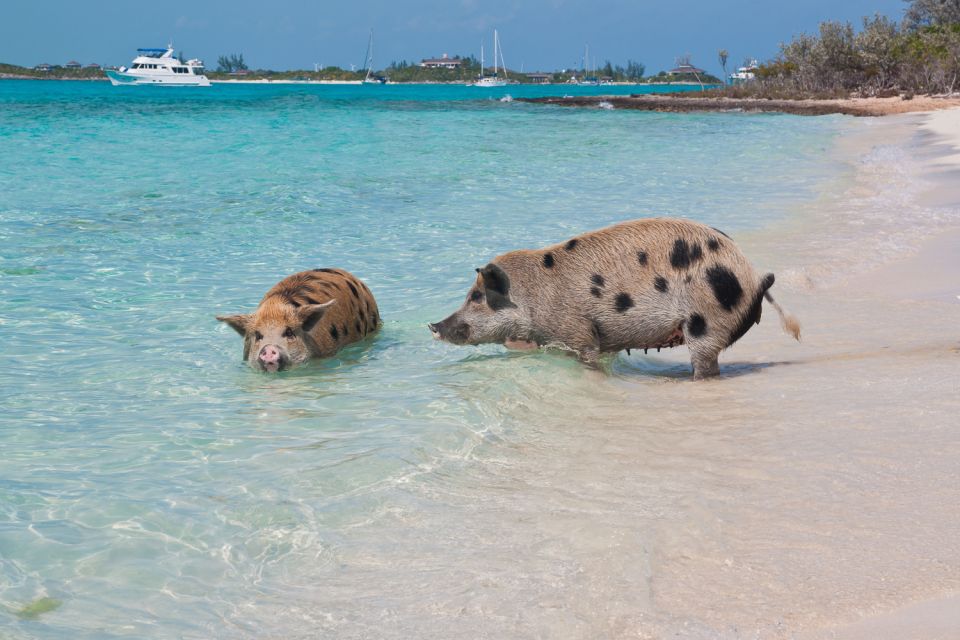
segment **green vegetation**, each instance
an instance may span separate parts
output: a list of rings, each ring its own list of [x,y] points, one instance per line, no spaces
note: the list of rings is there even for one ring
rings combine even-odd
[[[105,80],[106,78],[102,70],[98,68],[69,69],[59,66],[55,66],[49,71],[40,71],[33,68],[22,67],[14,65],[0,63],[0,78],[7,77],[26,78],[49,79]]]
[[[455,56],[452,58],[462,60],[462,66],[457,69],[429,69],[421,67],[418,63],[405,61],[393,62],[385,69],[379,72],[378,75],[385,76],[392,82],[409,82],[462,83],[471,81],[479,75],[480,65],[479,61],[471,56]],[[516,77],[513,73],[508,71],[508,76],[512,78]]]
[[[864,19],[859,32],[850,23],[822,22],[817,35],[803,34],[782,45],[778,57],[759,66],[754,82],[721,90],[726,95],[788,98],[911,95],[915,93],[942,94],[960,90],[960,0],[911,0],[902,25],[882,15]]]
[[[246,80],[295,81],[359,81],[363,79],[364,73],[351,71],[331,66],[318,71],[306,70],[296,70],[278,71],[258,69],[254,70],[243,70],[239,72],[205,71],[205,75],[211,80],[235,80],[239,78]]]
[[[221,55],[218,59],[218,72],[228,73],[248,70],[248,68],[244,61],[242,52],[239,54]]]
[[[36,619],[41,615],[57,609],[62,605],[62,601],[49,597],[42,597],[24,606],[20,609],[16,611],[16,615],[21,619],[32,620]]]

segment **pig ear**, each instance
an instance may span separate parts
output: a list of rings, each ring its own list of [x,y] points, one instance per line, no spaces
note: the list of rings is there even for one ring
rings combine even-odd
[[[310,332],[326,313],[329,307],[335,304],[337,300],[331,300],[327,302],[318,304],[305,305],[298,308],[298,316],[301,321],[301,326],[304,332]]]
[[[495,311],[499,310],[506,307],[511,307],[515,306],[509,297],[510,280],[506,273],[497,265],[491,263],[478,271],[484,283],[485,295],[488,306]]]
[[[491,263],[478,270],[483,280],[485,289],[488,293],[492,291],[504,296],[508,296],[510,283],[507,274],[497,265]]]
[[[226,323],[242,336],[246,336],[247,327],[249,323],[251,316],[250,314],[233,314],[235,315],[220,316],[216,316],[217,320]]]

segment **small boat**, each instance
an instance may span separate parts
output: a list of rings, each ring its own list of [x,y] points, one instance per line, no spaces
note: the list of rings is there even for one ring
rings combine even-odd
[[[470,86],[483,87],[502,87],[508,84],[508,80],[506,68],[503,62],[502,49],[499,43],[498,32],[494,29],[494,67],[492,76],[484,76],[483,47],[481,42],[481,54],[480,75],[476,82]],[[498,74],[498,55],[503,73],[503,78],[500,78]]]
[[[168,86],[210,86],[210,81],[203,73],[204,63],[198,59],[192,59],[186,62],[182,62],[174,56],[174,47],[170,43],[167,48],[141,48],[136,50],[138,54],[129,68],[123,66],[116,70],[109,69],[105,72],[113,86],[136,86],[145,85]]]
[[[387,78],[373,74],[373,31],[371,28],[370,33],[365,61],[365,68],[366,72],[362,84],[387,84]]]

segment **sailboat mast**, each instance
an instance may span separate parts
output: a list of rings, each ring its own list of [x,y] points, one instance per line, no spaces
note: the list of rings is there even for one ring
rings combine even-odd
[[[494,77],[498,76],[497,62],[498,52],[498,34],[496,29],[494,32]]]

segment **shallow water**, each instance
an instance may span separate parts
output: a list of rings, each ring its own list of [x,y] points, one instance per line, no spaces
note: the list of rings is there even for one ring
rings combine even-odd
[[[886,600],[863,597],[873,579],[889,578],[889,600],[940,590],[960,554],[931,507],[956,498],[956,437],[945,426],[957,401],[945,400],[958,364],[948,338],[956,316],[921,305],[885,307],[887,322],[869,322],[877,304],[828,290],[855,259],[856,233],[825,239],[825,226],[879,228],[897,253],[917,239],[897,236],[896,221],[878,216],[892,190],[913,201],[890,177],[911,166],[909,140],[838,154],[837,138],[869,127],[846,119],[734,114],[680,115],[535,107],[486,99],[456,87],[368,87],[218,86],[208,91],[124,91],[97,84],[0,81],[0,329],[5,337],[0,452],[0,631],[15,637],[412,637],[541,637],[770,635],[804,629]],[[807,323],[808,343],[793,347],[769,318],[721,360],[724,381],[693,385],[685,352],[616,357],[607,372],[588,371],[563,354],[457,348],[434,342],[424,326],[460,305],[476,268],[506,249],[542,246],[619,220],[656,215],[692,217],[736,235],[754,261],[778,272],[780,296]],[[381,333],[329,360],[275,376],[254,373],[241,362],[241,341],[213,315],[253,309],[265,290],[287,273],[321,266],[346,267],[372,287],[385,322]],[[884,514],[918,523],[909,553]],[[899,214],[912,222],[929,219],[931,209],[915,207]],[[23,609],[43,598],[56,602],[37,616]],[[956,221],[956,211],[937,209],[940,222]],[[916,438],[924,449],[903,455]]]

